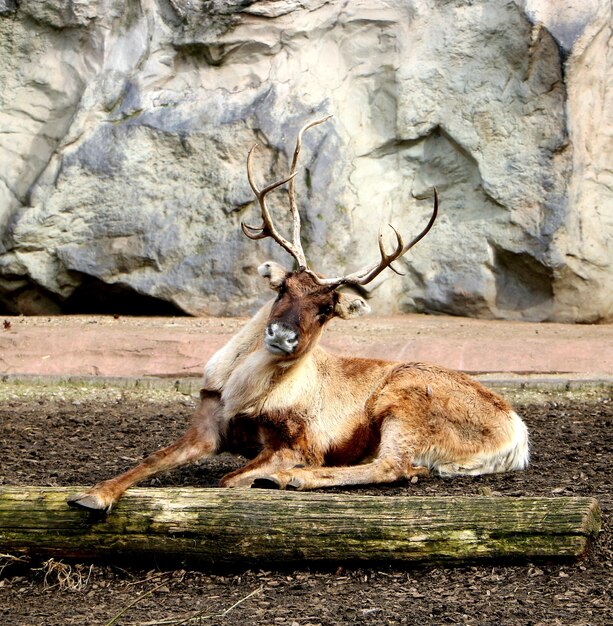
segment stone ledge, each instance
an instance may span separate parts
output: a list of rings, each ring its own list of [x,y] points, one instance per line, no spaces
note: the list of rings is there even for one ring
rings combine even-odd
[[[534,375],[605,380],[613,375],[613,325],[542,324],[519,322],[488,321],[446,316],[405,315],[390,317],[370,316],[353,322],[333,321],[323,336],[322,344],[335,353],[403,361],[424,361],[471,373],[491,373],[496,378],[530,377]],[[3,317],[7,330],[0,330],[0,375],[73,376],[112,378],[144,378],[199,379],[205,363],[241,326],[245,320],[237,318],[157,318],[97,316]]]

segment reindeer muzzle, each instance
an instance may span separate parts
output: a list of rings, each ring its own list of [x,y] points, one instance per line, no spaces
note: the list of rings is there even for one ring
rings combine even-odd
[[[265,331],[264,342],[266,349],[273,354],[278,355],[283,355],[288,356],[293,354],[298,346],[299,338],[298,332],[279,322],[270,322]]]

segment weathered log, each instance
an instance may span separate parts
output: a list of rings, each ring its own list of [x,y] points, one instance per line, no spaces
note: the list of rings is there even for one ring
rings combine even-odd
[[[484,558],[525,559],[580,556],[600,528],[600,508],[593,498],[557,497],[422,497],[368,496],[356,494],[310,493],[192,488],[132,488],[107,516],[70,508],[65,499],[80,488],[13,487],[5,486],[0,487],[0,551],[41,557],[126,559],[142,556],[212,564],[291,564],[309,562],[461,562]]]

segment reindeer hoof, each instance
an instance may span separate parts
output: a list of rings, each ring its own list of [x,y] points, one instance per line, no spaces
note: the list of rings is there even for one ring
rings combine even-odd
[[[275,479],[271,477],[260,477],[262,478],[257,478],[251,483],[251,488],[270,489],[275,489],[277,490],[282,488],[280,483]]]
[[[108,512],[112,505],[106,505],[101,499],[94,495],[86,493],[81,493],[70,497],[67,500],[67,504],[72,507],[84,509],[90,511]]]
[[[286,487],[287,490],[292,491],[296,491],[301,490],[303,485],[302,481],[294,477],[288,483]]]

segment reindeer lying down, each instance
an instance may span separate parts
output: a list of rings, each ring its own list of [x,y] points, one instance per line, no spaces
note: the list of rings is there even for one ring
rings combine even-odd
[[[161,472],[225,451],[242,454],[252,459],[244,466],[221,479],[223,487],[247,488],[251,487],[302,490],[345,485],[388,483],[434,472],[444,476],[473,475],[522,469],[528,465],[529,453],[527,427],[506,401],[463,374],[425,363],[402,363],[330,354],[317,345],[326,323],[334,317],[350,319],[369,311],[364,299],[337,290],[343,285],[366,285],[426,235],[437,217],[438,201],[435,190],[433,213],[425,229],[406,246],[396,231],[396,248],[387,254],[379,234],[380,261],[348,275],[326,279],[309,268],[300,242],[300,220],[294,197],[294,181],[303,132],[329,118],[321,119],[300,129],[289,176],[260,190],[254,181],[253,166],[254,145],[247,158],[248,179],[259,203],[264,224],[258,228],[242,224],[244,233],[253,240],[271,237],[295,259],[297,270],[290,271],[273,262],[264,263],[258,270],[277,294],[206,365],[199,407],[187,432],[173,444],[153,454],[132,469],[69,499],[69,504],[95,510],[109,510],[128,487]],[[267,194],[287,182],[294,228],[291,243],[276,230],[266,203]]]

